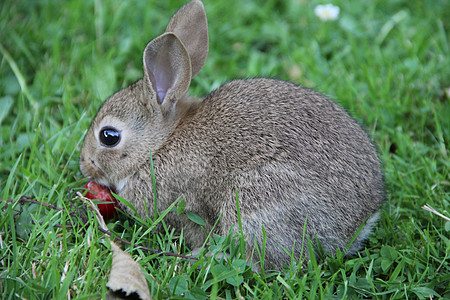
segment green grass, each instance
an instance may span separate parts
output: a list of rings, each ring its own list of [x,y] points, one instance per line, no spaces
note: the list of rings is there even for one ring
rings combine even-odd
[[[450,162],[448,155],[450,136],[450,61],[449,56],[450,2],[445,0],[425,1],[412,0],[332,1],[342,9],[338,21],[322,22],[314,14],[314,7],[325,2],[296,0],[280,1],[217,1],[205,0],[210,28],[210,54],[205,66],[191,84],[191,94],[202,96],[232,78],[262,76],[279,78],[317,89],[342,104],[369,132],[378,148],[384,167],[387,195],[387,202],[376,230],[358,257],[344,258],[340,255],[312,261],[303,269],[293,264],[283,272],[262,274],[252,272],[240,258],[240,245],[228,237],[214,237],[210,250],[216,253],[228,248],[237,258],[233,264],[204,257],[211,267],[197,268],[203,261],[190,265],[186,259],[157,255],[135,247],[141,245],[179,253],[187,253],[182,239],[170,232],[165,235],[157,235],[146,232],[152,221],[122,218],[109,226],[111,231],[132,242],[134,246],[121,245],[142,265],[154,298],[179,298],[183,295],[201,298],[287,299],[296,297],[350,299],[357,297],[381,299],[425,299],[450,298],[450,222],[420,208],[427,203],[449,218]],[[109,248],[91,213],[85,223],[67,212],[76,210],[69,200],[83,185],[84,181],[78,167],[79,152],[83,136],[99,106],[106,97],[142,76],[142,51],[148,41],[163,32],[171,15],[184,1],[55,1],[7,1],[0,4],[0,199],[15,199],[15,203],[0,202],[0,293],[5,300],[20,297],[28,299],[97,298],[105,296],[107,276],[112,263]],[[23,195],[65,209],[58,211],[30,203],[22,205],[16,201]],[[73,205],[80,206],[82,201],[74,200]]]

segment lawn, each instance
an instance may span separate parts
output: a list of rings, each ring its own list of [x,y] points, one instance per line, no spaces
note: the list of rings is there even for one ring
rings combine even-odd
[[[234,263],[206,256],[193,265],[183,258],[152,253],[139,247],[144,246],[182,254],[189,253],[181,238],[169,230],[166,234],[151,234],[152,221],[123,216],[108,223],[109,230],[132,243],[120,246],[141,265],[154,298],[230,299],[353,298],[398,299],[429,299],[450,298],[450,172],[449,148],[450,138],[450,62],[449,54],[450,0],[425,1],[413,0],[331,1],[341,9],[337,20],[322,21],[314,12],[315,7],[326,2],[298,0],[275,1],[237,0],[220,1],[204,0],[209,22],[210,52],[204,68],[193,80],[189,93],[198,96],[205,95],[230,79],[261,76],[283,79],[320,91],[345,107],[373,138],[383,164],[387,194],[380,220],[363,251],[356,257],[318,257],[302,267],[294,262],[282,272],[255,273],[241,262],[239,248],[231,237],[213,237],[211,251],[231,250],[237,256]],[[110,247],[91,211],[82,219],[83,201],[73,198],[86,182],[78,166],[79,152],[84,135],[101,102],[117,90],[125,87],[142,76],[142,52],[148,41],[162,33],[170,17],[185,1],[127,1],[73,0],[21,1],[5,0],[0,5],[0,198],[0,292],[4,299],[82,299],[105,298],[111,261]],[[23,197],[55,206],[61,210],[18,200]],[[444,216],[421,209],[426,203]]]

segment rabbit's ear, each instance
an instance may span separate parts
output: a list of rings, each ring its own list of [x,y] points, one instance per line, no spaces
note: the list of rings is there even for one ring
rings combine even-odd
[[[156,99],[161,106],[162,110],[168,112],[172,109],[173,105],[185,94],[190,84],[191,78],[191,65],[189,56],[185,48],[182,43],[174,33],[166,33],[151,41],[146,47],[143,54],[144,76],[144,83],[146,92],[150,94],[150,99]]]
[[[206,60],[209,48],[208,27],[205,9],[201,1],[197,0],[193,0],[182,7],[177,11],[170,21],[166,29],[166,32],[172,32],[181,40],[189,55],[191,62],[192,73],[190,77],[194,77],[202,68]]]

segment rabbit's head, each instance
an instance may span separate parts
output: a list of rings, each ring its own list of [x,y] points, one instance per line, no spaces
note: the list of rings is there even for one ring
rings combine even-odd
[[[202,2],[194,0],[182,7],[172,18],[165,33],[148,43],[143,54],[144,75],[143,79],[109,97],[100,108],[87,133],[81,150],[80,161],[81,170],[84,175],[119,192],[126,182],[129,176],[136,172],[149,156],[149,151],[157,151],[164,143],[172,133],[189,104],[186,95],[192,77],[196,75],[204,65],[208,51],[208,36],[206,15]]]

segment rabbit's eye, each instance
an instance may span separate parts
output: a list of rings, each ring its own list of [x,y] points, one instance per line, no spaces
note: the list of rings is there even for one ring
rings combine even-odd
[[[105,127],[100,130],[99,137],[101,144],[108,147],[113,147],[117,145],[120,141],[120,132],[114,128],[110,127]]]

